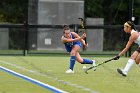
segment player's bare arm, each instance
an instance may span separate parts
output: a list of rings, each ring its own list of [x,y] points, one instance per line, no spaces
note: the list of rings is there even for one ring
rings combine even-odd
[[[119,56],[123,55],[127,50],[128,52],[129,47],[130,48],[134,41],[135,40],[137,39],[138,35],[137,33],[133,33],[130,37],[128,42],[127,43],[125,47],[119,54]]]
[[[82,39],[80,39],[80,42],[85,46],[87,46],[84,40],[85,36],[86,38],[86,33],[83,33],[82,37],[81,35]],[[72,32],[75,37],[77,38],[81,37],[77,34],[78,33]]]
[[[66,42],[71,42],[78,41],[85,38],[86,36],[84,33],[81,37],[77,34],[75,33],[71,33],[75,36],[75,39],[67,38],[66,38],[63,36],[62,35],[61,42],[65,43]]]

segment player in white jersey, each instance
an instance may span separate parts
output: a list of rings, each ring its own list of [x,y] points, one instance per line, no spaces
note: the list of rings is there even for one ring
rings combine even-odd
[[[120,57],[122,55],[128,50],[133,43],[133,42],[137,44],[138,44],[138,49],[135,51],[134,52],[131,56],[126,65],[124,69],[122,69],[118,68],[117,70],[119,74],[122,74],[122,76],[127,76],[127,74],[130,69],[134,63],[138,64],[140,67],[140,33],[137,31],[136,31],[134,23],[130,21],[127,21],[124,25],[124,30],[125,32],[130,34],[129,40],[126,45],[124,49],[116,56],[115,55],[115,59],[113,60],[118,60]]]

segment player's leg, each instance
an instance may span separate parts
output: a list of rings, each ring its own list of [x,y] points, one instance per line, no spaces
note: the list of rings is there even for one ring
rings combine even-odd
[[[136,59],[136,62],[139,66],[140,68],[140,53],[139,53]]]
[[[76,58],[77,62],[82,63],[83,61],[82,57],[80,55],[78,51],[76,54]]]
[[[136,61],[136,64],[140,65],[140,53],[139,53],[136,58],[135,63]]]
[[[91,60],[86,58],[82,58],[79,53],[78,51],[76,54],[76,59],[79,63],[84,64],[91,64],[95,66],[96,65],[95,60]],[[97,68],[93,68],[94,72],[96,69]]]
[[[71,52],[70,53],[70,63],[69,70],[66,71],[66,73],[74,73],[73,69],[74,69],[75,62],[76,58],[76,54],[77,52],[80,48],[80,46],[74,45],[72,48]]]
[[[136,58],[136,64],[138,64],[140,68],[140,46],[137,50],[138,54],[139,53],[137,57]]]
[[[78,51],[76,54],[76,59],[79,63],[84,64],[93,64],[93,61],[89,59],[85,58],[82,58],[79,53]]]
[[[136,58],[138,55],[139,54],[138,51],[135,51],[131,56],[131,57],[128,61],[124,69],[117,69],[118,72],[124,76],[127,76],[127,74],[130,69],[135,62]]]

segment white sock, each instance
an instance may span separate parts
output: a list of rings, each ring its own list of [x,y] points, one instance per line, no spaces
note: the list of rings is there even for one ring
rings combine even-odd
[[[93,64],[91,65],[95,66],[96,65],[96,61],[95,60],[91,60],[93,61]]]
[[[124,69],[123,70],[123,71],[126,75],[130,69],[135,62],[135,60],[131,59],[129,59]]]

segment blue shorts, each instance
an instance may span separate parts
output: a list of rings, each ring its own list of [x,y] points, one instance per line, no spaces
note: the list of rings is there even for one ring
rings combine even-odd
[[[65,46],[66,51],[70,53],[72,49],[73,48],[69,46]],[[79,42],[74,42],[73,45],[77,45],[81,47],[81,43]]]

